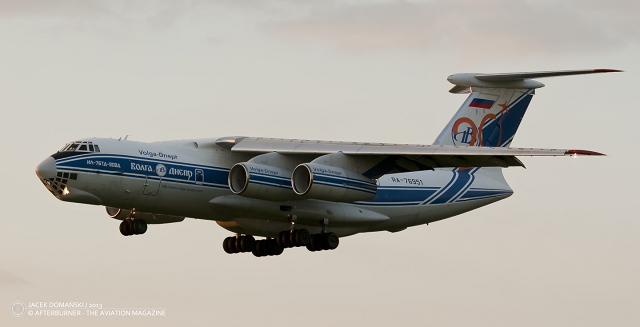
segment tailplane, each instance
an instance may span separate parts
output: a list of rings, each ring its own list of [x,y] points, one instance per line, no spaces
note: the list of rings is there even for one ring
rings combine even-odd
[[[435,145],[478,146],[495,147],[508,147],[512,141],[537,88],[541,88],[545,85],[532,79],[533,78],[612,72],[620,72],[619,70],[601,69],[594,70],[562,71],[519,73],[499,74],[455,74],[448,77],[448,81],[455,85],[449,92],[458,94],[471,93],[466,100],[434,142]]]

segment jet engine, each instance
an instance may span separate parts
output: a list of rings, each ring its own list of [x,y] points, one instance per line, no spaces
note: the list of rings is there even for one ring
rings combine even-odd
[[[234,165],[230,171],[228,179],[228,183],[231,190],[234,194],[240,195],[246,197],[265,200],[276,201],[292,200],[298,198],[291,188],[291,170],[250,162],[242,162]]]
[[[184,221],[185,217],[174,216],[161,214],[157,214],[135,211],[135,219],[143,219],[148,224],[163,224],[168,223],[179,222]],[[130,215],[130,210],[111,207],[105,207],[108,215],[112,218],[119,220],[124,220]]]
[[[294,170],[292,175],[291,182],[294,192],[299,195],[322,200],[340,202],[364,201],[373,199],[377,192],[377,185],[376,181],[355,172],[341,168],[313,163],[305,163],[297,166]]]

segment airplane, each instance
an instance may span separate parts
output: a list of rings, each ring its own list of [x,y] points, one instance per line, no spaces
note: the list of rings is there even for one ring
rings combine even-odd
[[[586,150],[515,148],[510,146],[536,89],[545,86],[533,78],[616,72],[620,70],[596,69],[586,70],[490,74],[467,73],[450,75],[447,80],[455,86],[449,92],[456,94],[469,94],[465,101],[431,145],[346,142],[231,136],[216,138],[143,143],[120,138],[86,138],[71,142],[39,164],[35,172],[46,188],[61,201],[104,206],[109,217],[120,221],[120,234],[127,236],[145,234],[149,225],[182,222],[185,217],[215,221],[221,227],[235,234],[222,240],[223,250],[229,254],[251,252],[257,257],[281,255],[286,248],[305,247],[311,252],[337,249],[340,238],[360,233],[384,231],[395,233],[410,227],[427,224],[455,216],[504,199],[514,194],[501,172],[504,167],[524,167],[518,156],[601,156],[605,154]]]

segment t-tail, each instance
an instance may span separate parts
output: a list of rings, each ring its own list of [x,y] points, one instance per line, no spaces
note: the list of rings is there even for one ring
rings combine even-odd
[[[478,146],[493,147],[508,147],[512,141],[537,88],[541,88],[545,85],[532,79],[535,78],[613,72],[620,72],[619,70],[603,69],[593,70],[535,72],[496,74],[455,74],[448,77],[448,81],[455,85],[449,92],[459,94],[471,93],[466,100],[434,142],[435,145]]]

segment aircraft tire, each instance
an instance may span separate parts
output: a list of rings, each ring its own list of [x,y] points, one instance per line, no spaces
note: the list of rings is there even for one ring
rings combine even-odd
[[[136,235],[137,233],[135,232],[134,225],[134,220],[132,219],[128,220],[124,220],[127,222],[128,227],[129,235]]]
[[[297,239],[296,236],[298,234],[299,230],[294,230],[288,234],[288,242],[289,246],[287,247],[297,247],[298,245],[296,239]]]
[[[125,221],[122,221],[119,226],[119,229],[121,233],[123,236],[127,236],[129,235],[126,229],[126,225]]]
[[[256,242],[254,237],[251,235],[245,235],[247,236],[242,236],[240,239],[240,247],[238,247],[238,243],[236,240],[236,247],[243,250],[241,251],[244,252],[252,252],[255,247]]]
[[[233,253],[229,247],[228,244],[229,240],[229,237],[228,237],[223,240],[223,249],[226,253],[230,254],[234,254]]]
[[[260,240],[256,242],[255,251],[256,256],[258,257],[262,257],[266,255],[264,240]]]
[[[235,249],[239,250],[237,251],[240,252],[244,252],[242,246],[242,240],[244,237],[245,236],[240,236],[235,238],[234,243]]]
[[[297,230],[294,236],[295,236],[296,246],[306,246],[310,243],[311,239],[311,236],[308,230],[304,229],[299,229],[301,230]]]
[[[310,243],[306,245],[306,248],[311,252],[313,252],[318,251],[314,248],[316,247],[313,247],[312,243]]]
[[[292,234],[295,232],[289,231],[285,231],[282,238],[283,248],[290,248],[294,246],[294,245],[292,242]]]
[[[254,248],[252,252],[253,255],[257,257],[260,257],[258,250],[258,242],[256,242],[256,246],[254,246]]]
[[[323,250],[322,239],[322,234],[315,234],[311,236],[311,240],[310,245],[316,250],[314,251],[319,251]]]
[[[287,233],[289,233],[289,231],[281,231],[278,235],[276,239],[276,240],[280,246],[281,246],[284,248],[286,244],[285,243],[285,238],[287,237]]]
[[[121,223],[121,231],[123,235],[128,236],[133,235],[129,221],[125,220]]]
[[[148,228],[146,221],[142,219],[134,219],[132,223],[132,229],[134,232],[134,234],[144,234],[147,230],[147,226]]]
[[[282,254],[284,250],[284,248],[279,245],[275,239],[269,239],[268,241],[267,239],[269,251],[269,255],[277,256],[278,255]]]
[[[228,250],[229,248],[230,253],[237,253],[239,252],[237,248],[235,247],[236,237],[229,237],[226,239]]]
[[[334,233],[327,233],[322,235],[323,237],[322,241],[323,245],[324,250],[333,250],[337,248],[339,244],[339,240],[338,236]]]

